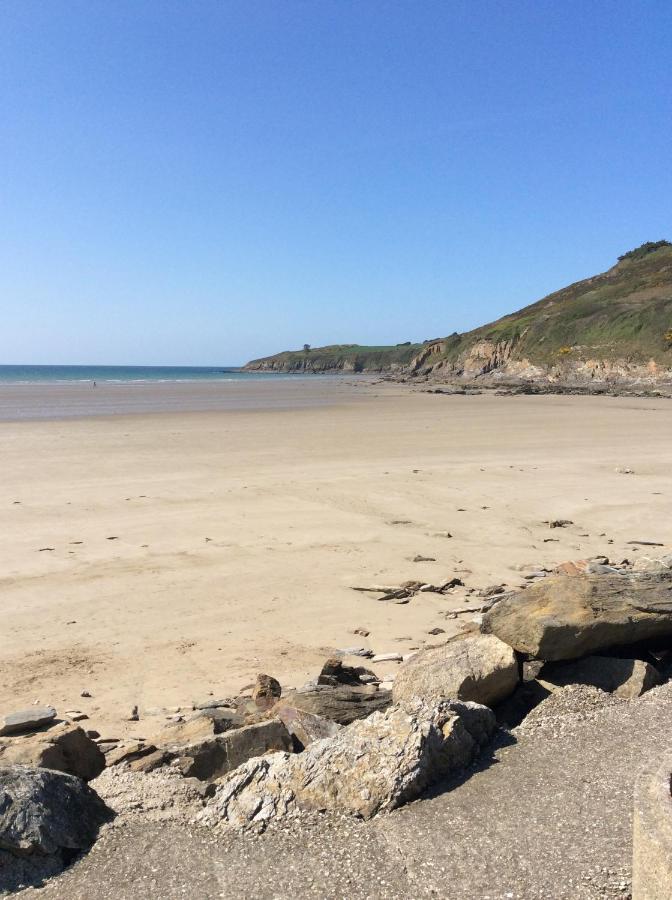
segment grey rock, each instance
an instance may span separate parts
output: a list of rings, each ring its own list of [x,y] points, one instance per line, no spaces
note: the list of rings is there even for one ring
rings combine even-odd
[[[427,703],[445,699],[472,701],[490,706],[501,701],[514,692],[519,680],[518,665],[514,651],[508,645],[491,635],[477,635],[461,640],[454,640],[442,646],[417,653],[399,669],[393,688],[393,697],[396,702],[417,697]]]
[[[99,826],[110,817],[110,812],[98,795],[79,778],[52,770],[19,766],[0,767],[0,848],[18,856],[34,854],[52,855],[64,850],[88,849],[95,840]]]
[[[443,701],[433,707],[418,703],[395,706],[353,724],[330,739],[318,741],[299,755],[277,754],[251,760],[222,779],[214,797],[199,817],[201,823],[213,825],[223,821],[239,828],[264,827],[271,819],[280,818],[299,810],[328,810],[369,819],[381,811],[393,809],[415,798],[434,781],[462,769],[471,761],[494,730],[494,715],[487,707],[450,701]]]
[[[581,575],[575,577],[553,576],[532,585],[524,591],[505,598],[485,614],[481,628],[483,632],[495,635],[518,651],[531,657],[552,661],[577,658],[605,648],[672,636],[672,574],[659,576]]]
[[[32,732],[52,722],[56,716],[56,710],[50,706],[35,706],[23,710],[3,715],[0,719],[0,736]]]

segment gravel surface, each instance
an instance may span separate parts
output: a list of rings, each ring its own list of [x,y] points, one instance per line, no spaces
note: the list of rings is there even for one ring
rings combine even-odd
[[[492,752],[464,778],[430,797],[368,823],[317,815],[281,822],[262,835],[216,832],[183,824],[178,803],[171,821],[149,822],[133,813],[122,813],[115,827],[107,827],[90,853],[61,876],[46,883],[38,895],[45,900],[129,900],[137,898],[277,898],[445,898],[449,900],[599,900],[630,897],[631,817],[634,781],[637,771],[667,747],[672,723],[672,685],[664,685],[638,700],[624,701],[574,688],[559,691],[539,718],[509,734],[503,733]],[[38,897],[30,888],[21,897]]]
[[[118,816],[111,826],[116,827],[138,820],[148,823],[170,821],[189,824],[203,807],[204,783],[192,778],[185,778],[174,768],[168,766],[150,773],[143,774],[131,772],[122,765],[106,769],[90,784]]]
[[[557,690],[529,712],[521,724],[514,732],[518,737],[540,728],[551,729],[559,733],[564,727],[575,728],[578,721],[592,719],[596,712],[606,707],[618,706],[628,701],[589,685],[575,684]]]

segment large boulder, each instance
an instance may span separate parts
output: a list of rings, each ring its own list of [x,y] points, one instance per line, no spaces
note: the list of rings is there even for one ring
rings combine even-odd
[[[9,737],[0,739],[0,766],[20,765],[46,768],[77,776],[85,781],[95,779],[105,767],[105,757],[98,746],[78,725],[68,722],[63,722],[47,730],[28,735]]]
[[[315,742],[299,755],[277,754],[250,760],[221,780],[214,796],[198,819],[211,826],[224,821],[238,828],[263,827],[271,820],[301,810],[329,810],[369,818],[384,810],[390,810],[415,798],[431,783],[465,767],[489,738],[495,726],[494,714],[486,707],[453,701],[442,701],[433,707],[418,703],[394,706],[384,712],[378,712],[341,730],[333,737]]]
[[[476,635],[462,640],[452,641],[442,646],[418,653],[400,667],[393,686],[393,700],[398,702],[417,697],[427,704],[443,699],[452,699],[475,702],[490,706],[508,697],[515,689],[519,680],[518,662],[512,648],[492,635]]]
[[[384,710],[392,704],[392,696],[391,691],[378,689],[376,685],[354,686],[331,686],[313,684],[285,694],[282,703],[336,722],[342,725],[347,725],[376,711]]]
[[[252,757],[259,756],[268,752],[291,751],[293,746],[291,737],[285,725],[276,717],[240,728],[236,728],[189,742],[159,736],[155,741],[157,748],[167,752],[170,756],[177,757],[177,764],[183,775],[205,781],[211,781],[231,771]]]
[[[662,681],[662,677],[654,667],[643,660],[596,656],[591,656],[566,662],[545,663],[538,676],[540,684],[550,690],[573,684],[590,685],[604,691],[627,699],[631,699],[639,696]]]
[[[0,770],[0,848],[18,856],[33,854],[51,855],[69,851],[88,849],[95,840],[100,825],[110,817],[110,812],[98,795],[79,778],[56,771],[22,766],[2,766]]]
[[[578,658],[605,648],[672,636],[672,575],[641,576],[586,575],[574,577],[559,576],[542,579],[521,592],[506,598],[485,613],[481,628],[484,633],[493,634],[518,651],[532,657],[549,661]]]

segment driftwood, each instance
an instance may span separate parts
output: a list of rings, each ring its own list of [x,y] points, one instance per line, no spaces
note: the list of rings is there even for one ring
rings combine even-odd
[[[437,585],[415,581],[409,581],[397,586],[372,585],[368,587],[355,586],[351,589],[361,592],[383,593],[383,597],[376,598],[380,601],[390,601],[400,603],[406,603],[412,597],[421,592],[446,593],[454,587],[464,585],[460,578],[455,577],[445,580]]]

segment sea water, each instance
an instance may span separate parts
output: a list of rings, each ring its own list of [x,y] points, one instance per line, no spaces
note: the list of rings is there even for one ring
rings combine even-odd
[[[247,372],[237,367],[225,366],[195,367],[172,366],[48,365],[0,365],[0,384],[61,384],[84,383],[151,383],[172,382],[176,383],[269,378],[269,373]]]

